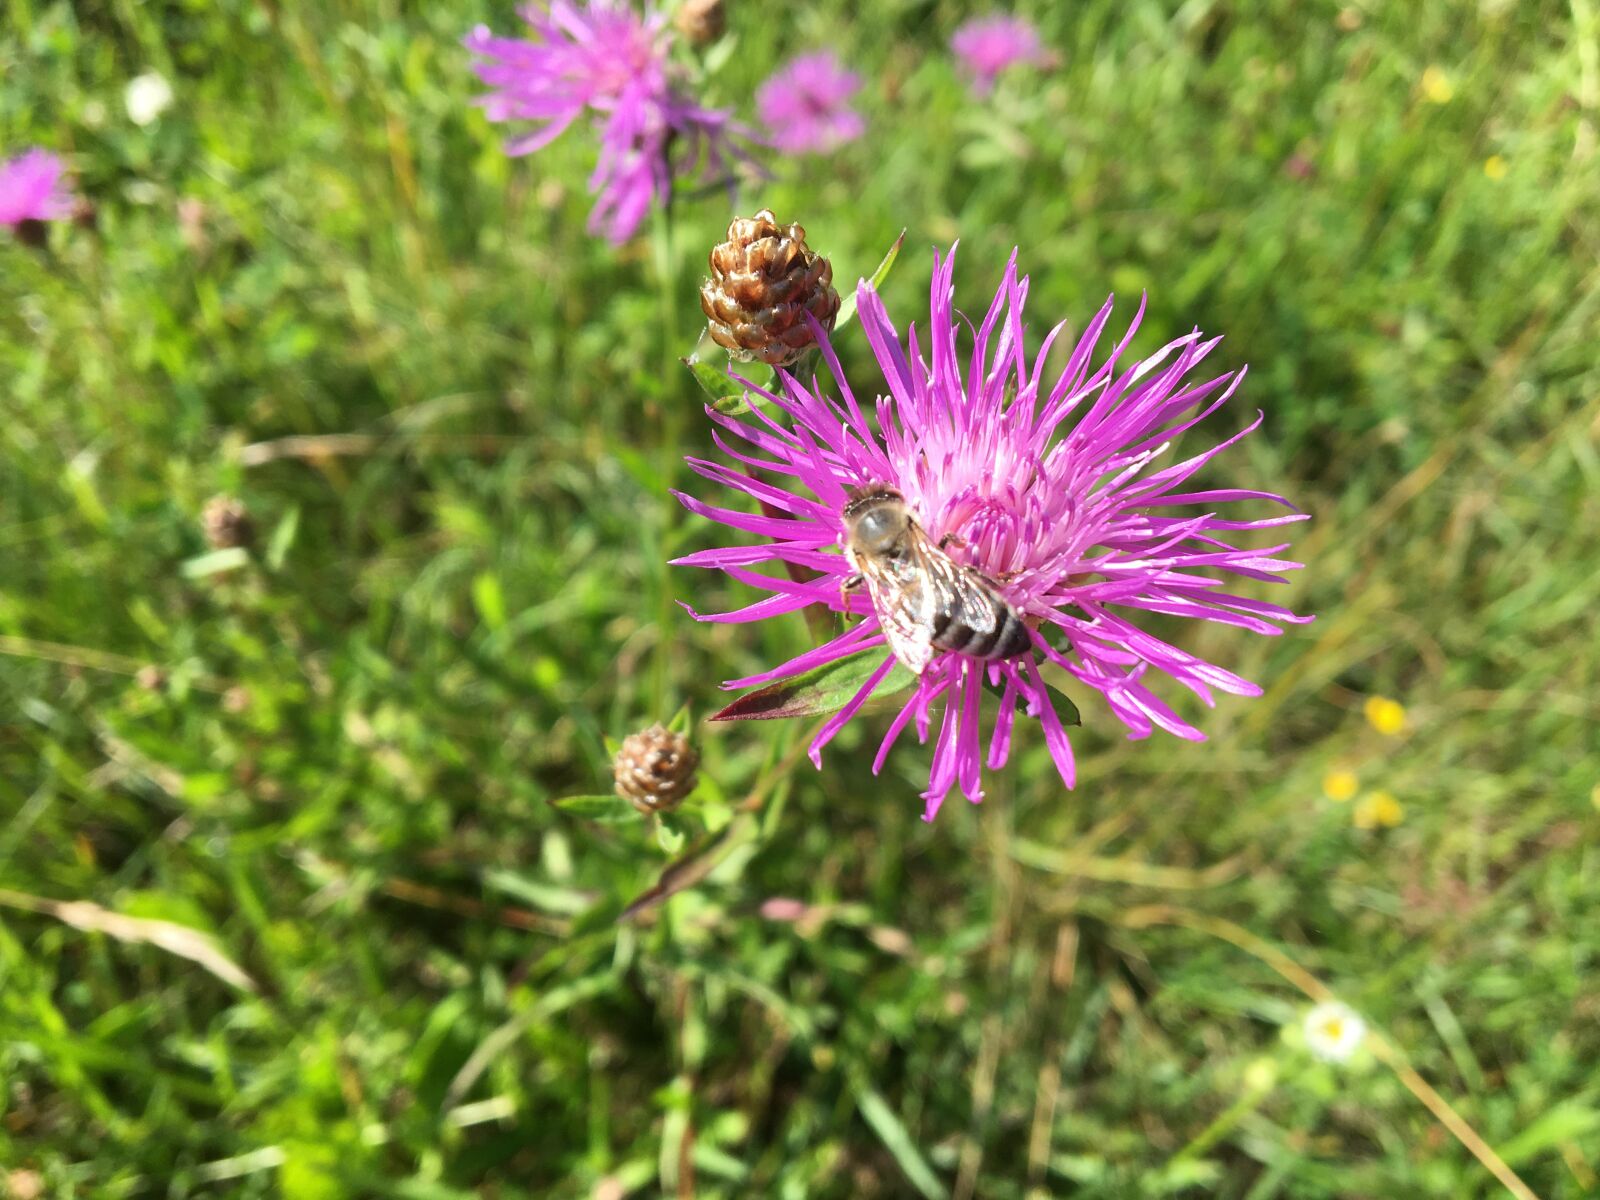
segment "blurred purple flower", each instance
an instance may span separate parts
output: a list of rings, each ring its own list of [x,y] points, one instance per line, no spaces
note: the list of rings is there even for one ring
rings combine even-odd
[[[764,82],[756,92],[756,104],[760,119],[769,132],[771,145],[785,153],[824,153],[860,137],[866,126],[861,116],[848,106],[850,101],[863,84],[859,75],[844,68],[832,51],[821,51],[797,56]]]
[[[703,172],[727,172],[732,160],[749,161],[734,139],[749,135],[726,111],[702,107],[683,95],[667,61],[670,38],[663,15],[648,9],[641,15],[625,0],[551,0],[547,8],[525,7],[520,13],[535,35],[531,40],[497,37],[481,25],[463,40],[476,59],[472,69],[491,90],[479,102],[492,122],[532,122],[536,128],[505,143],[508,155],[525,155],[548,145],[586,113],[596,124],[601,154],[588,186],[597,199],[589,227],[618,245],[632,236],[652,204],[666,196],[674,180]]]
[[[15,227],[26,221],[43,221],[64,219],[72,215],[73,197],[62,178],[65,167],[59,157],[43,149],[35,148],[0,164],[0,225]]]
[[[971,19],[958,28],[951,40],[951,49],[960,60],[976,96],[987,96],[999,74],[1013,65],[1049,66],[1055,61],[1055,56],[1045,49],[1034,26],[1021,18],[998,15]]]
[[[598,231],[615,244],[627,242],[657,199],[668,196],[673,180],[703,173],[712,178],[731,177],[732,163],[751,161],[735,139],[748,133],[724,110],[708,109],[669,92],[659,101],[618,109],[600,127],[600,156],[588,186],[597,199],[590,218],[590,231]]]
[[[983,573],[1030,625],[1031,650],[996,662],[938,650],[888,729],[872,768],[876,773],[907,723],[927,742],[935,701],[945,701],[936,734],[924,817],[930,821],[953,786],[978,801],[982,768],[1000,769],[1008,758],[1017,706],[1039,720],[1047,747],[1069,789],[1075,777],[1072,749],[1038,667],[1051,662],[1103,698],[1134,739],[1159,728],[1193,741],[1204,737],[1150,689],[1150,677],[1165,673],[1211,705],[1214,691],[1257,696],[1259,687],[1143,630],[1131,618],[1147,612],[1216,622],[1266,634],[1311,618],[1226,590],[1229,577],[1270,583],[1298,564],[1276,557],[1288,543],[1252,550],[1229,544],[1231,533],[1276,528],[1305,518],[1299,512],[1250,520],[1220,518],[1216,506],[1244,499],[1288,503],[1272,493],[1236,488],[1188,488],[1196,472],[1261,422],[1170,466],[1154,466],[1180,435],[1216,411],[1234,393],[1244,370],[1197,383],[1187,378],[1220,341],[1193,330],[1142,361],[1121,362],[1144,308],[1098,368],[1090,362],[1113,309],[1108,299],[1058,371],[1047,374],[1067,325],[1052,328],[1030,365],[1024,346],[1027,279],[1017,275],[1015,252],[963,366],[958,356],[957,331],[973,327],[953,307],[954,249],[934,268],[927,353],[912,327],[903,345],[874,288],[858,285],[859,318],[889,388],[876,402],[876,431],[846,380],[824,331],[816,334],[844,402],[781,371],[781,391],[749,387],[772,407],[741,420],[708,408],[717,445],[740,464],[738,469],[690,458],[697,474],[760,502],[760,515],[679,496],[690,511],[763,539],[762,543],[705,550],[676,562],[715,569],[772,595],[735,612],[694,616],[703,621],[750,622],[818,604],[863,618],[839,636],[773,669],[726,685],[737,689],[787,678],[886,642],[868,595],[840,590],[851,568],[840,551],[846,538],[841,513],[850,488],[879,485],[899,490],[929,539],[955,535],[949,555]],[[823,725],[810,747],[813,761],[888,675],[895,662],[889,653],[856,695]],[[1001,696],[986,753],[981,743],[980,705],[986,682]],[[749,569],[768,560],[814,573],[802,581]]]

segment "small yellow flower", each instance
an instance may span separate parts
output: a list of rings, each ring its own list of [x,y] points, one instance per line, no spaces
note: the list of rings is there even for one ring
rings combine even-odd
[[[1360,829],[1392,828],[1400,824],[1404,817],[1404,808],[1390,792],[1380,790],[1369,793],[1358,803],[1352,813],[1353,824]]]
[[[1329,800],[1339,803],[1347,802],[1355,796],[1358,790],[1359,782],[1355,772],[1343,769],[1336,769],[1328,772],[1323,778],[1322,787],[1325,795]]]
[[[1426,99],[1435,104],[1442,105],[1449,103],[1455,94],[1454,85],[1444,70],[1436,65],[1430,65],[1425,70],[1421,78],[1421,88]]]
[[[1493,181],[1500,181],[1506,177],[1508,170],[1507,163],[1503,156],[1496,154],[1487,158],[1483,165],[1483,171],[1486,177]]]
[[[1373,696],[1365,700],[1364,713],[1368,721],[1378,732],[1387,736],[1397,736],[1405,729],[1406,715],[1404,707],[1398,701],[1382,696]]]

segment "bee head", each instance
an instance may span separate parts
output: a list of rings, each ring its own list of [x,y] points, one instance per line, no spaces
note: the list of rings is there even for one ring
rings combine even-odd
[[[842,514],[852,542],[860,549],[871,554],[883,554],[892,551],[903,537],[909,523],[909,514],[901,493],[886,487],[875,486],[853,490]]]

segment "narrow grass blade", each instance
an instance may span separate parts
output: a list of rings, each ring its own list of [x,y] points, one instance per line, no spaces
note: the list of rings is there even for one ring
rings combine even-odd
[[[943,1200],[949,1194],[915,1144],[909,1132],[881,1095],[865,1083],[857,1083],[855,1097],[858,1109],[862,1116],[920,1193],[929,1200]]]
[[[903,229],[867,282],[875,289],[880,286],[891,270],[903,245],[907,230]],[[857,293],[853,290],[843,297],[834,325],[833,332],[835,336],[854,318],[857,307]]]

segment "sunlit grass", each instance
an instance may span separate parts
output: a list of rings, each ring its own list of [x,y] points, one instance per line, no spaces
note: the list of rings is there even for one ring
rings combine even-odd
[[[1264,697],[1182,707],[1212,740],[1134,742],[1085,699],[1078,789],[1065,794],[1034,731],[988,802],[920,821],[927,760],[905,752],[873,778],[875,738],[847,730],[818,774],[802,758],[807,731],[774,723],[698,731],[708,804],[741,812],[710,875],[637,923],[615,918],[658,877],[665,857],[643,822],[601,825],[555,811],[550,798],[608,788],[611,737],[727,702],[717,685],[811,644],[801,616],[769,629],[695,625],[672,600],[710,611],[746,602],[709,574],[658,567],[713,535],[664,500],[690,480],[659,441],[714,455],[691,381],[665,366],[692,348],[697,273],[730,214],[715,194],[678,206],[673,244],[682,311],[669,341],[649,244],[614,250],[585,236],[587,152],[576,138],[512,163],[478,110],[458,37],[480,18],[508,28],[511,6],[17,4],[0,39],[0,150],[37,142],[67,155],[99,228],[56,227],[44,254],[0,241],[0,886],[12,898],[0,927],[0,1172],[33,1172],[45,1196],[417,1196],[784,1196],[1491,1196],[1499,1185],[1404,1073],[1405,1065],[1541,1198],[1592,1194],[1600,1171],[1600,814],[1597,810],[1600,292],[1592,4],[1239,6],[1099,1],[1029,7],[1062,61],[971,104],[942,47],[964,4],[732,4],[737,50],[714,79],[715,100],[740,107],[779,59],[828,44],[865,77],[869,135],[831,160],[789,160],[739,203],[800,221],[845,282],[870,271],[903,227],[907,245],[885,287],[893,313],[925,305],[930,247],[962,239],[961,301],[982,304],[1018,244],[1037,324],[1150,294],[1141,350],[1200,326],[1225,332],[1221,367],[1252,364],[1233,421],[1267,413],[1230,468],[1229,484],[1283,490],[1312,514],[1293,547],[1308,568],[1272,595],[1320,618],[1275,640],[1218,628],[1171,630],[1190,649],[1262,683]],[[1309,1003],[1296,969],[1358,1011],[1394,1052],[1364,1067],[1317,1063],[1292,1041]],[[247,566],[211,558],[200,515],[215,494],[239,496],[257,528]],[[143,128],[127,120],[124,87],[149,70],[173,82],[174,105]],[[181,925],[206,961],[134,936]],[[851,376],[872,377],[859,330],[840,344]],[[52,915],[81,900],[100,926]]]

